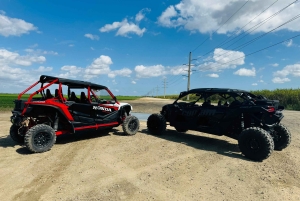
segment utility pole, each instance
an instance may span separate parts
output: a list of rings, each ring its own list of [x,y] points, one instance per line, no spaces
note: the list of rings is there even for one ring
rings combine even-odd
[[[190,54],[192,54],[190,51],[189,55],[188,70],[188,76],[187,91],[191,90],[190,89],[190,80],[191,66],[191,61],[192,55]],[[187,100],[189,100],[189,95],[187,95]]]
[[[156,91],[156,97],[158,97],[158,92],[159,88],[157,84]]]
[[[164,78],[164,99],[165,97],[166,85],[166,78]]]

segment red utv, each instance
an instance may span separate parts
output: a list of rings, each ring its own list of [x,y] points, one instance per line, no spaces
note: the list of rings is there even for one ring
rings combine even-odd
[[[123,131],[128,135],[135,135],[139,128],[139,120],[134,116],[129,115],[133,107],[126,103],[119,103],[116,98],[107,87],[89,82],[68,79],[42,75],[38,81],[18,95],[18,99],[14,101],[15,105],[11,118],[12,125],[10,129],[10,135],[13,140],[19,143],[24,143],[29,150],[36,153],[43,152],[50,150],[56,140],[56,136],[64,134],[73,134],[78,131],[104,129],[116,127],[122,124]],[[28,100],[21,99],[24,94],[40,84],[40,88],[29,96]],[[63,93],[63,89],[67,91],[67,97]],[[56,92],[51,93],[50,89]],[[76,91],[81,93],[76,95]]]

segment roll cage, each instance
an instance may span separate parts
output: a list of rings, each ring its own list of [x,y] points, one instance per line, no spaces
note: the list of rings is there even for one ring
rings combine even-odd
[[[227,100],[231,98],[233,98],[235,101],[237,97],[243,98],[242,99],[245,101],[260,99],[265,98],[263,97],[259,97],[246,91],[242,90],[235,89],[211,88],[200,88],[196,89],[193,89],[189,91],[184,91],[180,93],[179,97],[175,100],[173,104],[176,104],[179,100],[188,95],[193,94],[197,94],[195,95],[200,97],[199,98],[192,102],[197,102],[201,99],[204,99],[205,103],[206,102],[208,98],[214,95],[218,95],[224,99]]]
[[[116,98],[112,93],[106,86],[95,84],[90,82],[74,80],[56,77],[44,75],[41,75],[39,80],[19,94],[18,99],[19,100],[21,99],[24,94],[30,90],[35,87],[40,83],[41,85],[39,89],[30,95],[30,96],[27,101],[27,102],[31,102],[31,101],[35,95],[40,94],[42,100],[48,99],[49,97],[45,91],[47,88],[54,84],[58,84],[58,89],[56,89],[56,93],[54,94],[56,95],[51,98],[55,98],[64,103],[68,100],[70,99],[71,93],[71,89],[79,89],[83,88],[87,89],[87,98],[91,103],[91,95],[98,103],[99,99],[97,95],[96,95],[95,91],[100,90],[106,90],[113,100],[117,103],[119,103]],[[68,98],[66,99],[63,95],[62,91],[62,87],[63,85],[68,87]]]

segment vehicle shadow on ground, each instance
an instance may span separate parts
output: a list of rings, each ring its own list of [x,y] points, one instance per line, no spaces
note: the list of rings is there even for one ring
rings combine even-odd
[[[56,143],[57,144],[66,144],[71,143],[77,141],[82,141],[97,138],[106,136],[110,135],[108,130],[91,130],[87,131],[77,131],[76,134],[66,134],[59,136],[57,136]]]
[[[19,144],[12,140],[10,136],[8,135],[6,136],[0,137],[0,147],[6,148],[11,147],[15,147],[13,146],[19,145]]]
[[[93,139],[110,135],[108,130],[100,130],[102,131],[97,130],[99,131],[82,131],[78,132],[75,134],[66,134],[58,136],[57,135],[56,142],[54,145],[55,147],[55,144],[61,144],[61,145],[70,143],[78,141],[82,141],[86,140]],[[18,153],[23,155],[32,154],[25,146],[26,145],[21,145],[23,146],[19,148],[15,151]],[[13,144],[13,142],[15,141],[11,140]]]
[[[174,130],[167,130],[161,135],[153,135],[146,129],[144,129],[140,131],[140,132],[145,134],[154,136],[163,139],[186,145],[197,149],[214,152],[218,153],[218,154],[233,158],[237,158],[243,160],[252,161],[246,158],[241,154],[237,144],[233,144],[227,141],[209,137],[190,134],[189,134],[187,130],[187,133],[180,133]]]

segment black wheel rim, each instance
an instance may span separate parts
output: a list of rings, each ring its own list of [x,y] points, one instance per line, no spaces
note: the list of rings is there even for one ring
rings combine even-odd
[[[260,146],[259,147],[259,142],[255,139],[251,139],[248,141],[248,145],[251,150],[256,150],[254,151],[259,150]]]
[[[281,137],[277,131],[274,131],[273,133],[273,137],[272,135],[274,142],[279,142],[281,138]]]
[[[52,135],[46,132],[41,132],[37,133],[34,137],[34,142],[35,146],[39,147],[40,148],[46,147],[50,142],[52,137],[50,136]]]
[[[136,121],[134,120],[133,120],[129,122],[128,127],[130,131],[135,131],[137,129],[137,125],[138,126]]]

